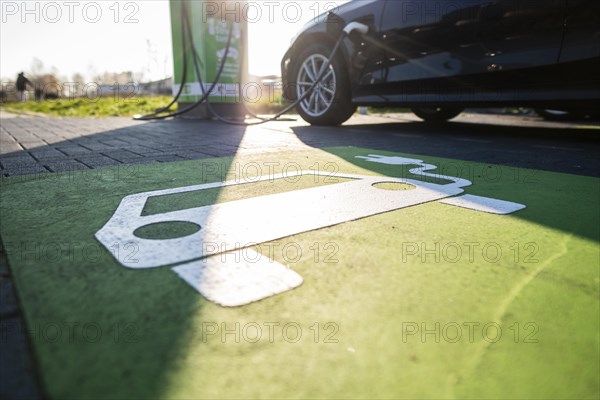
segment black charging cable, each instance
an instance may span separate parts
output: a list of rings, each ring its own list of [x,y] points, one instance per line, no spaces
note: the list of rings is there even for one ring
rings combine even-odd
[[[225,53],[222,61],[217,72],[216,79],[206,93],[200,81],[200,85],[203,93],[202,97],[191,105],[182,109],[162,115],[161,114],[169,109],[179,98],[187,81],[187,60],[188,48],[191,47],[194,55],[195,51],[193,40],[188,45],[186,40],[187,32],[190,32],[190,39],[192,38],[191,29],[187,16],[187,12],[183,0],[181,3],[182,17],[182,38],[183,58],[184,65],[183,70],[184,73],[179,91],[173,100],[166,106],[161,108],[152,114],[144,115],[135,115],[132,119],[145,121],[152,120],[161,120],[182,115],[196,108],[205,102],[208,97],[215,89],[225,66],[227,56],[231,47],[232,36],[234,27],[233,24],[230,25]],[[195,73],[199,74],[198,69]]]
[[[350,24],[343,30],[341,35],[334,46],[326,63],[323,67],[319,76],[308,90],[294,102],[286,107],[281,111],[270,118],[261,118],[252,113],[248,110],[242,96],[241,102],[247,112],[255,118],[260,120],[256,122],[242,122],[225,118],[216,112],[209,101],[209,97],[218,83],[224,69],[231,45],[234,26],[230,21],[230,24],[227,45],[215,79],[208,91],[205,90],[203,82],[201,78],[199,63],[199,58],[193,38],[191,27],[186,8],[183,1],[181,3],[182,25],[182,32],[183,63],[184,61],[182,82],[178,92],[175,97],[168,106],[163,107],[152,114],[142,116],[136,115],[133,119],[140,120],[160,120],[177,116],[182,115],[196,108],[206,102],[207,108],[214,118],[226,124],[241,126],[250,126],[259,125],[278,120],[285,114],[295,108],[303,101],[309,97],[325,76],[343,41],[355,27],[352,30],[347,28],[355,24],[360,28],[357,23]],[[191,50],[196,77],[200,85],[202,95],[200,99],[184,109],[162,115],[159,115],[168,110],[179,98],[187,81],[187,58],[189,50]],[[241,84],[242,66],[240,68],[240,86]],[[245,58],[244,53],[241,58]]]

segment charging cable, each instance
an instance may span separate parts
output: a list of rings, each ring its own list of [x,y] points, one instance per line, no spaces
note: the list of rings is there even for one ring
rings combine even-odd
[[[186,113],[206,102],[207,108],[214,118],[226,124],[241,126],[248,126],[259,125],[278,120],[285,114],[293,109],[310,96],[315,89],[321,82],[325,76],[343,41],[352,32],[356,30],[363,35],[367,33],[369,29],[366,25],[356,22],[352,22],[346,25],[331,52],[326,63],[323,67],[319,76],[308,90],[294,102],[286,107],[281,111],[270,118],[261,118],[250,112],[249,112],[242,97],[241,102],[247,112],[255,118],[260,120],[256,122],[244,122],[232,120],[223,117],[216,112],[210,103],[209,98],[219,81],[224,68],[231,44],[232,35],[234,26],[230,23],[228,39],[225,52],[214,82],[211,86],[208,91],[205,91],[199,68],[199,57],[193,39],[190,22],[188,16],[184,3],[182,1],[182,34],[183,62],[184,62],[182,83],[178,92],[173,100],[170,104],[156,111],[155,113],[143,116],[136,115],[133,119],[140,120],[156,120],[169,118],[181,115]],[[196,78],[198,79],[202,93],[201,98],[193,104],[181,110],[163,115],[159,115],[169,109],[179,98],[186,83],[188,49],[191,49],[192,57],[194,65]]]

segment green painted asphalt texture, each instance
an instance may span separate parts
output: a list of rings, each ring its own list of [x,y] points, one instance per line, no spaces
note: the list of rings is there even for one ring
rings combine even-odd
[[[347,147],[150,165],[1,179],[1,236],[16,285],[45,392],[51,398],[583,398],[599,398],[599,341],[600,179],[594,178]],[[432,202],[289,237],[270,244],[276,260],[298,272],[305,280],[300,288],[239,308],[223,308],[205,300],[167,267],[148,270],[124,269],[93,236],[109,220],[122,198],[135,193],[219,181],[236,176],[215,173],[255,164],[279,163],[274,173],[290,163],[347,173],[410,177],[406,167],[377,164],[354,158],[371,154],[394,155],[421,159],[439,167],[440,172],[474,181],[464,192],[526,204],[527,209],[502,217]],[[324,184],[304,179],[293,185],[284,179],[260,185],[249,184],[203,194],[204,198],[183,196],[149,204],[147,212],[159,212]],[[281,252],[286,244],[302,250],[298,257]]]

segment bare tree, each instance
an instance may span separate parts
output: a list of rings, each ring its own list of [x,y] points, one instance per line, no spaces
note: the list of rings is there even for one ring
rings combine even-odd
[[[79,73],[74,73],[71,79],[73,86],[72,84],[73,93],[70,93],[70,96],[75,97],[77,97],[82,96],[83,92],[83,88],[85,84],[85,79],[83,75]]]
[[[35,79],[39,77],[44,74],[44,70],[45,70],[44,64],[39,58],[35,57],[32,59],[31,66],[31,70],[32,78]]]

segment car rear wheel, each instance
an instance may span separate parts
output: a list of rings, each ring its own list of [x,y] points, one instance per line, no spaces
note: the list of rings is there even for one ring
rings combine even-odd
[[[350,84],[348,74],[340,57],[334,57],[326,73],[324,70],[332,49],[322,44],[313,44],[303,51],[298,58],[301,61],[297,64],[295,85],[297,100],[305,95],[324,72],[323,79],[307,97],[298,105],[297,110],[303,119],[313,125],[322,125],[333,126],[340,125],[352,116],[356,109],[351,100]]]
[[[421,107],[417,108],[412,108],[413,113],[423,120],[427,122],[443,122],[447,121],[456,117],[461,113],[462,113],[463,109],[446,107]]]

